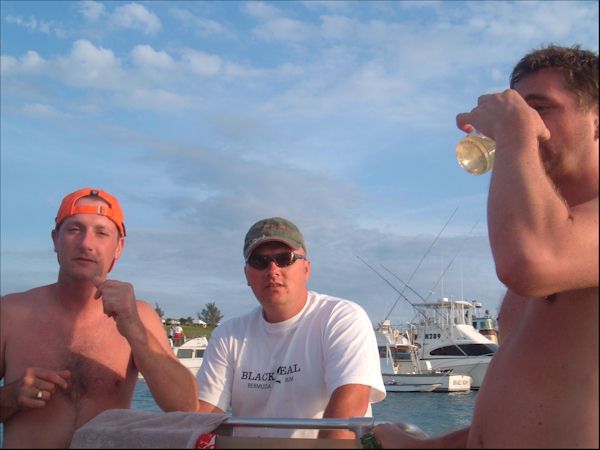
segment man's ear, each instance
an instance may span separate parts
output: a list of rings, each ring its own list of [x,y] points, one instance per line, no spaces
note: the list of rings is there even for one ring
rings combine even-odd
[[[54,252],[57,252],[56,240],[57,238],[57,233],[56,229],[53,229],[51,232],[51,236],[53,243]]]
[[[310,278],[311,266],[311,264],[309,260],[305,260],[305,279],[307,282]]]
[[[247,268],[248,267],[244,266],[244,273],[247,283],[248,286],[250,286],[250,282],[248,278],[247,272]]]
[[[114,256],[115,261],[119,259],[121,255],[125,245],[125,238],[123,237],[119,237],[119,243],[116,249],[115,254],[115,258]]]

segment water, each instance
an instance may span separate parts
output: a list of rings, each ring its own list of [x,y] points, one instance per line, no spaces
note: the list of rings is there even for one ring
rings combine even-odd
[[[431,437],[445,434],[470,425],[475,401],[478,391],[469,391],[465,392],[445,393],[432,392],[428,393],[388,393],[386,399],[372,406],[375,419],[383,421],[411,423],[418,426]]]
[[[418,426],[431,436],[441,435],[470,425],[477,390],[468,392],[446,393],[388,393],[385,400],[373,405],[373,414],[376,420],[395,422],[399,421],[413,424]],[[157,404],[155,403],[145,382],[141,379],[136,386],[132,405],[133,409],[142,410],[161,411]]]
[[[376,420],[411,423],[418,426],[431,436],[438,436],[465,427],[470,424],[477,391],[467,391],[469,392],[451,393],[389,393],[384,401],[373,405],[373,414]],[[132,404],[132,408],[138,410],[161,411],[153,399],[145,381],[139,380],[136,386]],[[0,425],[0,444],[2,441],[2,429]]]

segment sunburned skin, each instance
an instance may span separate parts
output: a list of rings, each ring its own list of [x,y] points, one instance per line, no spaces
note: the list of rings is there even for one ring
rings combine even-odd
[[[4,428],[4,446],[9,447],[15,446],[44,447],[46,442],[56,442],[67,448],[74,431],[101,411],[108,408],[129,408],[137,375],[130,352],[126,345],[124,350],[116,350],[124,339],[117,331],[113,320],[104,315],[88,323],[80,322],[75,328],[67,317],[58,317],[43,306],[43,299],[51,298],[51,287],[47,286],[29,291],[9,300],[14,300],[14,313],[8,312],[14,318],[8,326],[15,331],[6,344],[5,358],[12,362],[4,376],[5,386],[17,379],[27,367],[38,367],[58,371],[68,371],[70,375],[67,389],[57,388],[45,394],[48,398],[44,407],[21,411],[8,420]],[[28,302],[35,302],[38,307],[36,315],[25,313],[19,319],[19,312],[24,312]],[[29,334],[16,333],[21,327],[30,329]],[[63,334],[56,334],[56,326],[62,327]],[[124,367],[119,373],[109,367]],[[23,431],[35,428],[37,433]],[[30,323],[37,323],[31,328]],[[25,443],[23,436],[28,436]],[[103,308],[99,302],[98,308]]]
[[[195,411],[197,403],[197,386],[193,374],[177,360],[170,347],[160,319],[150,304],[137,298],[132,284],[106,277],[125,247],[124,216],[116,199],[103,191],[91,188],[83,188],[66,196],[59,207],[56,226],[51,232],[52,242],[59,266],[57,283],[2,297],[0,304],[0,376],[5,382],[0,389],[0,417],[4,425],[4,446],[25,448],[68,447],[75,430],[103,411],[118,408],[129,408],[139,372],[143,375],[157,405],[165,411]]]

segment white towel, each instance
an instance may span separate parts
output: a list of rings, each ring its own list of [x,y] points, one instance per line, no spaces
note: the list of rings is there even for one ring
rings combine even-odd
[[[70,448],[121,448],[125,449],[144,448],[195,448],[198,437],[202,434],[211,432],[221,424],[228,416],[224,414],[217,414],[182,412],[171,412],[167,413],[126,409],[111,409],[103,412],[77,430],[70,444]]]

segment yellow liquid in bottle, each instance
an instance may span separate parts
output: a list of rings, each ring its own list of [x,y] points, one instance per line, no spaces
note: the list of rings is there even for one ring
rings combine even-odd
[[[475,132],[473,132],[462,139],[456,146],[456,155],[459,165],[473,175],[481,175],[492,169],[494,160],[495,144],[493,140]]]

